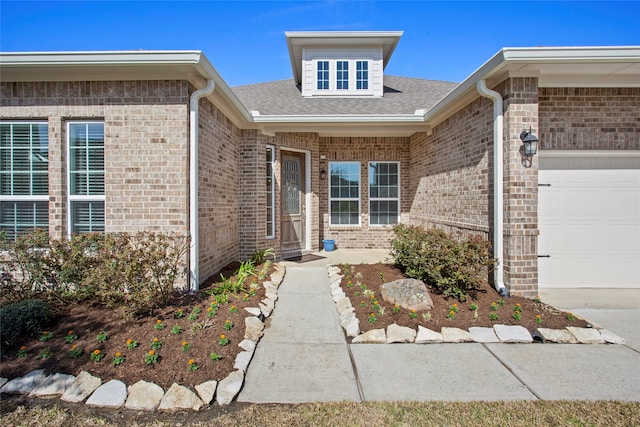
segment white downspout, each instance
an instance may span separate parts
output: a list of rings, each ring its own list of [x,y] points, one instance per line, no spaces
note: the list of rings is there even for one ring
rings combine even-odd
[[[189,269],[190,281],[189,288],[191,292],[197,291],[199,287],[199,246],[198,217],[199,204],[198,201],[198,142],[199,138],[198,125],[198,116],[199,110],[198,103],[199,99],[212,93],[215,88],[215,84],[214,80],[208,80],[207,86],[192,93],[190,100],[189,125],[190,130],[189,139],[190,161],[189,171],[190,203],[189,233],[190,241]]]
[[[503,152],[503,103],[502,96],[498,92],[488,89],[485,80],[482,79],[477,82],[477,91],[483,96],[493,100],[493,110],[494,158],[494,226],[493,241],[494,255],[497,261],[497,265],[494,271],[494,285],[496,289],[501,296],[509,296],[509,291],[504,284],[504,268],[503,257],[504,249],[503,238],[504,234],[503,211],[503,169],[504,165]]]

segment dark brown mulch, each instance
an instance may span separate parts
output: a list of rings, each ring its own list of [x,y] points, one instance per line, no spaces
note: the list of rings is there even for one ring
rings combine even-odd
[[[416,313],[417,318],[411,318],[408,310],[401,308],[395,314],[393,305],[382,300],[380,289],[382,284],[406,277],[399,269],[392,265],[384,264],[360,264],[349,266],[341,265],[343,276],[341,286],[351,301],[360,323],[360,329],[364,332],[374,329],[385,328],[392,323],[417,329],[418,325],[438,331],[443,327],[454,327],[467,330],[471,327],[490,327],[495,324],[520,325],[534,333],[538,327],[558,329],[568,326],[585,327],[587,322],[579,319],[567,320],[568,314],[549,305],[527,298],[514,296],[503,298],[487,283],[478,293],[477,298],[461,302],[436,293],[429,289],[434,307],[428,311]],[[498,320],[490,320],[491,305],[495,301],[497,308]],[[454,319],[446,318],[453,304],[457,304],[458,311]],[[521,320],[513,318],[515,304],[520,304]],[[384,314],[380,316],[374,308],[373,301],[384,307]],[[363,296],[363,286],[374,292],[374,298]],[[472,303],[478,305],[477,318],[474,318],[474,312],[469,308]],[[426,312],[430,313],[430,320],[426,320],[422,315]],[[376,320],[372,322],[368,321],[372,313],[376,315]],[[541,323],[536,324],[536,315],[540,315]],[[504,305],[498,305],[503,300]],[[352,270],[350,274],[345,271]]]
[[[154,315],[142,318],[125,320],[119,310],[78,304],[65,307],[48,329],[54,336],[46,342],[40,342],[37,337],[25,337],[21,343],[3,349],[0,367],[0,377],[15,378],[37,369],[44,369],[47,374],[58,372],[75,375],[84,370],[107,381],[111,379],[118,379],[130,385],[140,380],[154,382],[166,390],[174,383],[192,387],[208,380],[222,380],[232,371],[236,355],[243,350],[237,346],[244,337],[246,312],[244,307],[257,307],[260,300],[264,298],[264,288],[259,285],[256,295],[243,302],[243,295],[230,296],[228,303],[220,306],[216,316],[209,318],[206,310],[214,299],[203,292],[218,284],[210,280],[196,295],[176,294],[169,305],[157,311]],[[147,365],[144,359],[155,336],[164,344],[158,352],[160,361],[154,365]],[[85,352],[75,359],[69,356],[70,345],[64,340],[70,330],[79,336],[73,344]],[[90,353],[97,349],[106,355],[98,364],[90,359]],[[127,359],[118,367],[111,364],[117,351]],[[27,346],[28,356],[21,358],[15,357],[21,345]],[[195,306],[200,308],[197,320],[189,322],[188,318]],[[127,349],[125,343],[129,338],[140,342],[137,348]],[[96,339],[100,331],[106,331],[109,337],[107,341],[100,343]],[[217,342],[223,332],[231,342],[223,347]],[[233,264],[223,271],[226,277],[230,277],[237,265]],[[192,358],[198,366],[198,370],[190,372],[188,362]],[[208,357],[212,351],[224,357],[214,362]],[[222,327],[228,318],[234,325],[230,331]],[[45,349],[50,349],[52,355],[43,360],[40,356]],[[182,333],[175,335],[170,332],[174,326],[181,326]],[[193,346],[186,353],[182,349],[183,340]],[[165,326],[162,330],[155,329],[156,321],[160,319]],[[175,314],[180,307],[184,311],[184,317],[176,319]],[[237,310],[230,314],[230,309],[234,304]]]

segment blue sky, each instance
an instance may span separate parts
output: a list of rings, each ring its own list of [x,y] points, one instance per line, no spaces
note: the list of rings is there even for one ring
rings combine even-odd
[[[386,74],[460,82],[503,47],[589,45],[640,45],[640,2],[519,1],[515,2],[413,1],[111,1],[22,1],[0,0],[0,51],[134,50],[202,50],[230,86],[291,78],[292,74],[283,31],[403,30],[404,34],[386,70]]]

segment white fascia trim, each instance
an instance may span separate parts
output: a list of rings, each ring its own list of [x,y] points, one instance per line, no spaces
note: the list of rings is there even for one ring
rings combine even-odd
[[[254,123],[347,123],[378,123],[382,122],[387,123],[423,123],[425,118],[421,115],[330,115],[261,115],[253,110],[254,114],[252,118]]]
[[[404,31],[285,31],[285,36],[288,38],[360,38],[385,37],[401,37],[404,33]]]
[[[569,157],[576,158],[590,158],[594,157],[603,158],[631,158],[640,157],[640,150],[558,150],[540,149],[538,152],[539,157],[550,158],[565,158]]]

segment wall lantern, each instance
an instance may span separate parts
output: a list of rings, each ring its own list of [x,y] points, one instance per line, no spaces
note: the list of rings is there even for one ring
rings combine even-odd
[[[523,154],[527,157],[531,157],[537,153],[538,138],[533,134],[530,127],[529,131],[523,130],[520,135],[520,138],[523,143],[524,147]]]
[[[320,177],[321,179],[325,179],[327,174],[326,170],[322,166],[320,173]]]

